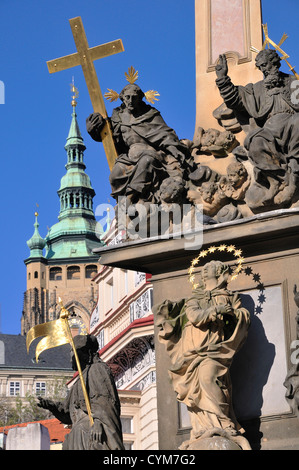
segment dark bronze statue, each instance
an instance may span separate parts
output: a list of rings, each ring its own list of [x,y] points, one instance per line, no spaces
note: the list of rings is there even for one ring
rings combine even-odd
[[[281,59],[275,50],[265,49],[258,53],[256,59],[256,65],[263,74],[265,78],[257,83],[244,86],[235,86],[228,75],[228,67],[226,57],[221,54],[216,70],[217,77],[216,83],[227,108],[234,110],[236,116],[240,121],[249,123],[249,131],[244,142],[244,146],[249,160],[253,165],[255,183],[247,193],[246,201],[253,210],[257,208],[263,210],[290,206],[295,195],[299,177],[299,103],[294,97],[295,76],[286,74],[280,71]]]
[[[63,450],[124,450],[120,418],[120,403],[114,380],[111,372],[109,368],[98,356],[98,342],[95,336],[87,335],[79,335],[74,337],[74,342],[82,370],[84,380],[88,393],[92,416],[95,423],[91,426],[80,380],[78,379],[71,388],[68,396],[64,402],[57,402],[39,397],[39,406],[49,410],[58,419],[65,424],[72,425],[72,430],[66,437],[63,446]],[[76,362],[73,354],[72,359],[73,370],[77,370]]]
[[[162,181],[167,178],[180,178],[183,182],[185,170],[188,166],[186,159],[190,158],[189,150],[185,144],[180,141],[173,129],[169,128],[164,121],[159,111],[143,101],[144,93],[137,84],[127,84],[119,95],[122,105],[114,109],[110,120],[118,156],[110,175],[110,181],[112,189],[112,196],[117,200],[119,196],[126,196],[131,203],[143,202],[160,203],[157,199],[157,192]],[[93,113],[86,119],[87,131],[95,141],[101,141],[100,133],[104,125],[104,118],[98,113]]]

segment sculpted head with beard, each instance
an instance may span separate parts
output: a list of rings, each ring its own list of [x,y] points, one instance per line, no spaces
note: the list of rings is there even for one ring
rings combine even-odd
[[[283,85],[283,77],[280,71],[281,63],[281,59],[276,51],[270,49],[266,49],[259,52],[256,58],[256,65],[259,70],[263,73],[264,77],[264,83],[267,88],[271,88],[278,87]]]

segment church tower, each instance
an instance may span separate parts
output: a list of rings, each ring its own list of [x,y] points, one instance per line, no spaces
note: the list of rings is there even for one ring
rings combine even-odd
[[[73,94],[71,123],[65,146],[67,155],[66,172],[61,180],[58,194],[60,201],[60,210],[57,223],[50,228],[44,240],[39,233],[38,214],[35,215],[34,234],[27,243],[30,250],[30,256],[24,261],[27,268],[27,287],[24,297],[24,303],[21,324],[21,332],[24,336],[32,326],[58,318],[60,310],[58,303],[59,296],[71,315],[69,320],[75,332],[86,333],[89,327],[90,315],[97,301],[97,290],[93,280],[99,269],[98,256],[93,254],[93,250],[102,246],[101,236],[103,232],[96,220],[93,209],[93,200],[95,193],[89,177],[85,172],[84,153],[86,149],[77,121],[76,106],[77,89],[72,85]]]

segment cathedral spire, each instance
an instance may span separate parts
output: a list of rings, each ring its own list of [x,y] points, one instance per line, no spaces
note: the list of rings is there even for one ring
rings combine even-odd
[[[67,172],[61,180],[61,184],[58,193],[60,200],[60,207],[59,220],[68,217],[81,216],[94,218],[93,207],[93,198],[95,194],[88,176],[85,172],[86,167],[84,161],[84,152],[86,149],[79,127],[77,120],[76,108],[77,104],[78,91],[73,82],[71,86],[72,96],[71,104],[73,109],[71,123],[68,135],[66,140],[65,149],[67,153],[67,162],[66,166]]]
[[[98,237],[96,229],[97,225],[93,208],[93,199],[95,195],[89,176],[85,173],[84,152],[86,149],[79,127],[77,119],[77,103],[78,91],[73,81],[71,85],[72,100],[71,101],[72,110],[70,126],[66,141],[65,148],[67,154],[66,173],[61,179],[58,195],[60,200],[60,211],[58,216],[59,222],[50,228],[46,238],[47,248],[45,257],[48,259],[61,259],[94,257],[92,250],[102,244]]]

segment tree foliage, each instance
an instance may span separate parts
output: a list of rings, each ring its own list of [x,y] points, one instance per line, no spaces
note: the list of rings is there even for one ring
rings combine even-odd
[[[18,396],[13,398],[9,397],[0,397],[0,427],[29,422],[39,421],[41,420],[50,419],[54,417],[49,411],[41,408],[37,404],[38,402],[37,395],[33,393],[27,393],[25,397]],[[64,376],[63,378],[57,378],[51,382],[47,382],[47,398],[57,401],[64,400],[66,393],[66,389],[65,385],[66,379]]]

